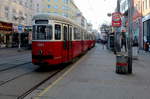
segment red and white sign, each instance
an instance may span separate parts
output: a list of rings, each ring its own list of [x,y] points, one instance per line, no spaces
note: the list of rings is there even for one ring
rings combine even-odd
[[[122,23],[121,18],[121,13],[115,12],[116,13],[112,13],[112,26],[115,27],[120,27]]]

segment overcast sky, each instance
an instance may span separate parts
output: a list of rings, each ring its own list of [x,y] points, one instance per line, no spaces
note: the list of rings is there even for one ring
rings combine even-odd
[[[79,7],[80,10],[88,21],[89,22],[93,24],[93,28],[96,29],[98,29],[98,26],[103,23],[107,23],[111,21],[111,20],[112,19],[107,17],[107,13],[111,13],[114,12],[115,8],[116,8],[117,0],[74,0],[75,4]]]

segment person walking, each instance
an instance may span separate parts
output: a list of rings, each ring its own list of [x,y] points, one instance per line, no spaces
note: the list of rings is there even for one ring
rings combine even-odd
[[[105,49],[106,48],[107,40],[102,40],[102,43],[103,47],[101,48]]]
[[[145,52],[149,51],[149,42],[147,40],[144,44],[144,46]]]
[[[121,43],[121,48],[125,50],[125,53],[127,51],[126,42],[126,37],[125,32],[122,32]]]

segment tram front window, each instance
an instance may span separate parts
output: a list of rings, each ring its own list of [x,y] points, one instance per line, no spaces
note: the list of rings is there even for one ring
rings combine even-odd
[[[52,38],[52,26],[50,25],[39,25],[37,26],[33,26],[33,40],[51,40]]]

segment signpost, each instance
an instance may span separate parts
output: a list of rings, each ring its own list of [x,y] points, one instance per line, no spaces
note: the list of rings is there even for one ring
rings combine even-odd
[[[18,25],[18,33],[22,33],[23,27],[22,25]]]
[[[113,13],[112,14],[112,26],[115,27],[115,52],[120,52],[121,51],[120,38],[120,30],[121,32],[120,28],[122,24],[121,17],[121,13],[119,12],[115,12]]]
[[[18,51],[21,51],[21,34],[23,31],[23,26],[22,25],[18,25],[18,29],[19,39]]]

